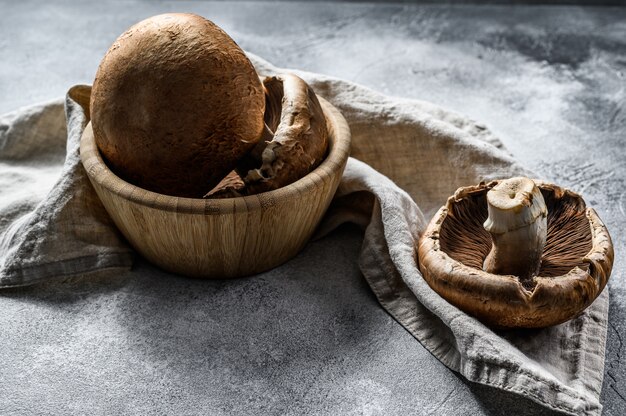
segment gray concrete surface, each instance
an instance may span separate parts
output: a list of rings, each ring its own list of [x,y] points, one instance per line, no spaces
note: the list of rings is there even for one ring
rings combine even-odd
[[[546,415],[543,408],[514,396],[465,382],[441,365],[379,307],[356,267],[361,233],[350,226],[308,246],[302,254],[282,268],[247,280],[203,282],[168,275],[139,260],[137,268],[146,273],[121,276],[113,282],[77,282],[0,292],[0,414],[398,414]],[[190,11],[204,15],[222,26],[240,45],[278,65],[325,73],[352,80],[389,94],[424,99],[466,114],[491,127],[515,156],[541,176],[578,190],[598,211],[613,234],[617,257],[610,284],[611,298],[605,377],[601,400],[607,415],[626,415],[626,278],[624,270],[626,211],[626,10],[609,8],[382,4],[142,1],[40,3],[24,0],[0,2],[0,113],[37,101],[60,97],[74,83],[90,83],[100,59],[115,37],[135,21],[164,11]]]

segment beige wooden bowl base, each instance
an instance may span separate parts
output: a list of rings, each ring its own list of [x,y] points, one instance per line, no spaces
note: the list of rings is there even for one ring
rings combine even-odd
[[[331,104],[320,98],[329,129],[330,147],[328,156],[314,171],[294,183],[274,191],[244,197],[225,199],[196,199],[176,197],[151,192],[133,185],[116,176],[104,163],[96,146],[90,123],[82,134],[80,149],[82,163],[94,188],[110,216],[132,246],[148,260],[166,270],[189,276],[209,278],[221,278],[245,276],[268,270],[285,262],[297,254],[308,241],[328,207],[340,182],[350,151],[350,131],[345,119]]]

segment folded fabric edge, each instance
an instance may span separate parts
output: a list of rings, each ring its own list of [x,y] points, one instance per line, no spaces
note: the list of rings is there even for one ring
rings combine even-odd
[[[380,202],[376,200],[372,212],[370,225],[366,228],[360,257],[358,263],[362,273],[383,309],[388,313],[436,358],[449,368],[458,372],[460,367],[461,355],[456,346],[447,341],[446,337],[439,337],[439,342],[429,342],[425,340],[432,340],[425,331],[427,330],[415,316],[415,310],[422,307],[444,326],[439,317],[424,307],[403,280],[394,265],[390,264],[390,259],[381,254],[389,252],[387,242],[383,239],[378,239],[369,235],[375,229],[372,225],[377,223],[382,227]],[[380,269],[382,273],[372,274],[371,271]],[[387,269],[382,271],[381,267]]]
[[[504,390],[522,396],[550,409],[573,415],[600,416],[603,407],[596,399],[573,394],[573,390],[561,390],[558,385],[537,377],[530,373],[519,368],[515,369],[515,373],[523,377],[512,386],[508,385],[503,380],[505,374],[511,374],[511,369],[508,369],[500,363],[491,362],[482,357],[480,361],[469,359],[463,361],[462,367],[459,372],[465,375],[468,380],[479,384]],[[546,390],[551,393],[553,400],[542,399],[540,392],[529,390],[525,387],[526,383],[524,377],[545,387],[544,394]],[[559,399],[559,395],[567,397]]]
[[[133,254],[130,252],[115,252],[112,253],[92,255],[69,259],[65,261],[59,261],[38,265],[32,267],[26,266],[20,268],[0,275],[0,289],[30,286],[45,281],[60,280],[81,275],[92,275],[96,273],[121,272],[125,272],[130,270],[133,262]]]
[[[363,275],[374,293],[379,303],[388,314],[395,320],[437,359],[450,369],[459,373],[459,368],[461,357],[456,347],[442,339],[439,343],[429,343],[422,340],[425,337],[419,332],[424,328],[416,328],[416,322],[406,308],[406,303],[419,303],[408,287],[402,283],[402,289],[394,291],[386,280],[375,280],[362,271]],[[398,306],[403,302],[405,306]],[[393,295],[387,297],[383,294]]]
[[[3,119],[11,120],[24,115],[25,114],[32,114],[47,110],[47,108],[55,106],[63,106],[65,101],[65,96],[61,96],[46,100],[38,101],[34,103],[21,106],[9,111],[0,114],[0,120],[5,120]]]

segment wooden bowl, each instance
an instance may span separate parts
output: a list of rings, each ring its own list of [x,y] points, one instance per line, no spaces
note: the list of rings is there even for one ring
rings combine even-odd
[[[90,123],[84,130],[80,145],[81,160],[91,182],[108,213],[132,246],[147,259],[165,270],[188,276],[208,278],[225,278],[245,276],[265,271],[278,266],[296,255],[308,241],[328,207],[337,189],[349,156],[351,135],[348,125],[339,111],[326,101],[320,98],[329,129],[329,155],[315,170],[292,184],[276,190],[255,195],[226,199],[198,199],[177,197],[155,193],[133,185],[116,176],[105,164],[97,148]]]

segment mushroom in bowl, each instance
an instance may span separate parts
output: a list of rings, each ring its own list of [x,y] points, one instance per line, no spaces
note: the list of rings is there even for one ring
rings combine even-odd
[[[245,54],[228,35],[213,23],[198,15],[173,13],[151,17],[135,25],[117,39],[105,56],[98,70],[90,98],[91,121],[84,130],[80,150],[82,163],[93,186],[108,213],[132,246],[147,259],[166,270],[190,276],[216,278],[244,276],[265,271],[286,261],[298,253],[313,233],[333,198],[349,156],[350,132],[345,120],[336,108],[315,94],[305,81],[292,74],[282,74],[261,80]]]
[[[612,242],[606,227],[592,208],[588,208],[580,195],[553,184],[524,178],[512,178],[458,189],[435,215],[418,242],[418,254],[420,271],[429,285],[447,301],[489,325],[504,328],[537,328],[559,324],[575,317],[591,304],[604,288],[610,276],[614,255]]]

